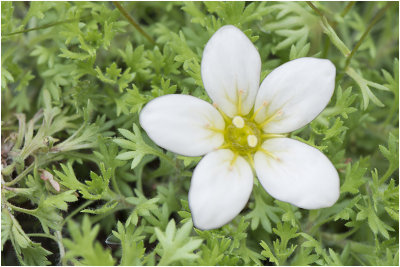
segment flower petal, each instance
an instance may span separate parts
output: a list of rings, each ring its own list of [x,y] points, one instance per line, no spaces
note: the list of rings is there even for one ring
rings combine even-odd
[[[259,180],[267,192],[276,199],[290,203],[301,208],[310,209],[317,209],[332,206],[338,199],[340,190],[339,189],[340,185],[338,173],[328,158],[316,148],[295,140],[288,138],[275,138],[267,140],[263,143],[262,148],[272,154],[275,158],[271,157],[260,151],[255,154],[254,160],[256,172]]]
[[[263,130],[268,133],[287,133],[300,128],[312,121],[325,107],[328,103],[334,91],[336,70],[334,65],[329,60],[313,58],[300,58],[286,63],[277,68],[270,73],[261,84],[256,100],[254,110],[261,109],[256,118],[256,122],[261,123],[269,120],[271,121],[265,124]],[[265,108],[261,108],[264,104]]]
[[[208,154],[200,161],[195,170],[192,178],[189,193],[189,204],[192,214],[194,224],[197,228],[205,230],[218,228],[227,223],[240,213],[246,204],[252,191],[253,181],[253,176],[251,168],[245,159],[239,155],[232,165],[235,156],[233,152],[225,149],[212,152]]]
[[[140,124],[154,142],[160,146],[175,153],[187,156],[200,156],[216,149],[223,144],[224,140],[223,133],[209,129],[212,128],[223,131],[225,125],[224,120],[218,111],[209,103],[195,97],[187,95],[176,95],[172,94],[159,97],[149,102],[143,109],[140,114]]]
[[[236,115],[245,115],[249,113],[254,104],[255,97],[258,92],[261,67],[261,61],[259,53],[253,44],[244,33],[230,24],[219,29],[211,38],[204,49],[201,65],[201,73],[204,86],[209,96],[228,116],[232,117]],[[241,91],[241,98],[240,105],[238,96]],[[241,106],[239,111],[239,105]]]

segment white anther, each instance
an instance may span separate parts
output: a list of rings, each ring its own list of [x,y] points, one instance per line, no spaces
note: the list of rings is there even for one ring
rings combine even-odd
[[[243,128],[245,124],[245,123],[242,117],[238,116],[235,116],[232,121],[233,124],[238,128]]]
[[[247,138],[248,145],[251,147],[255,147],[257,145],[258,141],[257,137],[254,135],[248,135]]]

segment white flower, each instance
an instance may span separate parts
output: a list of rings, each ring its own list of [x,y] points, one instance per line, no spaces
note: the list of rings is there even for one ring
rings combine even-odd
[[[151,139],[160,146],[175,153],[187,156],[198,156],[205,155],[194,170],[188,197],[194,224],[199,229],[212,229],[220,227],[233,219],[246,205],[253,187],[253,169],[266,191],[275,198],[305,209],[316,209],[332,206],[339,197],[339,179],[337,171],[327,157],[315,148],[282,135],[302,127],[312,121],[325,107],[333,94],[336,68],[329,60],[312,58],[300,58],[286,63],[272,71],[259,86],[261,63],[260,55],[247,36],[234,26],[228,25],[219,29],[211,38],[204,49],[201,70],[204,86],[214,105],[189,95],[168,95],[156,98],[145,106],[140,115],[140,123]]]

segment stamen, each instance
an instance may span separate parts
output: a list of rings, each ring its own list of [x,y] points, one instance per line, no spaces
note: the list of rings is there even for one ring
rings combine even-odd
[[[238,111],[237,111],[239,115],[241,115],[242,101],[242,96],[244,92],[242,89],[238,91]]]
[[[245,124],[245,123],[242,117],[238,116],[235,116],[232,121],[233,124],[238,128],[243,128]]]
[[[224,130],[223,129],[219,129],[215,127],[210,126],[209,122],[208,124],[207,122],[204,127],[207,129],[215,132],[224,134]]]
[[[264,139],[277,138],[283,138],[287,136],[286,134],[264,134],[260,136]]]
[[[230,161],[229,171],[232,171],[233,169],[233,165],[238,157],[238,153],[234,153],[234,156],[231,162]]]
[[[283,111],[281,110],[278,111],[273,114],[273,115],[268,118],[263,122],[258,126],[262,127],[264,126],[278,117],[280,117],[283,113]]]
[[[230,118],[223,112],[215,102],[214,101],[212,105],[219,111],[219,112],[222,116],[225,122],[230,122]]]
[[[254,120],[257,115],[260,111],[266,107],[267,107],[268,103],[267,101],[264,101],[262,105],[255,111],[254,112],[251,118],[250,119],[250,120]]]
[[[276,160],[279,161],[279,158],[274,155],[270,152],[269,152],[263,148],[261,147],[259,150],[268,156],[271,157]]]
[[[253,170],[255,170],[255,166],[253,158],[251,154],[249,153],[246,154],[249,164],[250,163],[251,166]]]
[[[210,129],[212,131],[223,134],[226,132],[224,130],[213,127],[208,127],[208,129]]]
[[[249,146],[255,148],[258,142],[258,141],[257,137],[254,135],[250,135],[248,136],[247,137],[247,141]]]
[[[224,144],[219,147],[217,148],[219,149],[223,149],[230,148],[230,145],[226,144]]]

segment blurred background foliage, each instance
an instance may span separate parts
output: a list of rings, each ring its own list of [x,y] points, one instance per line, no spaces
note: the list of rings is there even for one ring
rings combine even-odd
[[[2,170],[1,193],[1,244],[3,265],[55,265],[59,264],[88,265],[365,265],[399,265],[398,161],[399,33],[398,2],[52,2],[2,2],[1,6],[1,158]],[[337,71],[335,94],[327,108],[309,125],[294,132],[291,136],[316,147],[327,155],[339,171],[341,182],[341,197],[332,208],[308,211],[273,199],[256,183],[248,205],[231,223],[217,230],[201,231],[193,228],[187,197],[192,172],[199,159],[180,156],[158,148],[145,134],[138,123],[138,113],[147,102],[156,97],[170,93],[189,94],[209,101],[201,81],[200,66],[203,48],[213,33],[225,24],[233,24],[245,32],[259,50],[262,60],[262,79],[276,67],[290,60],[304,56],[328,58],[335,64]],[[123,14],[133,17],[143,34]]]

